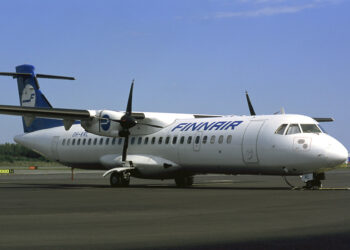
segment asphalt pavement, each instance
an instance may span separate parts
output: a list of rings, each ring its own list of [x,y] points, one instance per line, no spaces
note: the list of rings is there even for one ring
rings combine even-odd
[[[350,249],[350,191],[346,189],[350,184],[350,171],[342,170],[328,173],[324,182],[325,190],[291,190],[279,176],[235,176],[217,175],[199,176],[195,178],[195,185],[191,188],[176,188],[172,180],[163,181],[132,179],[130,188],[110,188],[107,179],[101,177],[102,172],[77,171],[72,181],[70,171],[64,170],[15,170],[14,174],[0,175],[0,249],[338,249]],[[290,182],[298,186],[303,185],[297,177],[291,177]]]

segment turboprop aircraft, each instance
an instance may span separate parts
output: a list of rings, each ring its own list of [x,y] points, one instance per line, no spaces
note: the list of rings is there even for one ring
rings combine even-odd
[[[0,105],[0,114],[23,116],[24,133],[13,138],[16,142],[39,153],[48,158],[73,168],[105,170],[104,176],[110,175],[110,183],[112,187],[128,186],[131,177],[158,179],[174,179],[177,186],[186,187],[193,185],[193,176],[200,174],[218,173],[225,174],[247,174],[291,176],[301,176],[307,188],[321,188],[321,180],[325,179],[325,172],[329,170],[347,165],[348,152],[342,144],[321,129],[319,122],[332,121],[332,118],[313,118],[302,115],[283,114],[265,115],[257,115],[246,92],[246,96],[251,116],[186,114],[143,112],[133,112],[132,107],[133,87],[132,83],[127,104],[126,111],[100,110],[82,110],[53,108],[40,89],[37,78],[75,80],[71,77],[35,74],[33,65],[21,65],[16,67],[16,73],[1,72],[0,75],[11,76],[17,80],[21,106]]]

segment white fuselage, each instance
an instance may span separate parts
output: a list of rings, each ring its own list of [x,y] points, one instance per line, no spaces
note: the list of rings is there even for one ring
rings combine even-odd
[[[150,134],[130,135],[127,161],[131,162],[136,169],[134,176],[144,178],[172,178],[180,172],[192,175],[211,173],[241,174],[292,175],[319,172],[342,166],[347,162],[348,153],[344,146],[331,136],[322,132],[315,133],[302,131],[295,133],[287,134],[288,126],[292,124],[318,124],[312,118],[300,115],[267,115],[265,116],[229,116],[213,118],[193,119],[178,119],[164,128]],[[87,132],[77,123],[68,132],[62,127],[41,130],[14,137],[15,141],[42,154],[51,159],[76,168],[108,170],[122,165],[121,157],[124,138],[99,136]],[[282,124],[286,124],[286,130],[282,135],[275,132]]]

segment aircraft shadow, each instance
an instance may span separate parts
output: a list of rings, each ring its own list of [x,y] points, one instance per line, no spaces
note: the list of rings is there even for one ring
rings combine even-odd
[[[194,186],[186,188],[179,188],[172,184],[167,185],[165,184],[132,184],[128,187],[122,187],[112,188],[107,184],[86,184],[74,183],[70,184],[64,183],[65,184],[49,183],[6,183],[6,186],[2,187],[0,186],[3,189],[29,189],[27,188],[36,189],[84,189],[88,188],[99,189],[110,189],[114,190],[121,189],[125,190],[126,189],[158,189],[181,190],[262,190],[260,191],[267,190],[291,190],[290,187],[252,187],[222,186],[215,186],[215,183],[211,182],[210,185],[204,183],[202,184],[197,184]]]

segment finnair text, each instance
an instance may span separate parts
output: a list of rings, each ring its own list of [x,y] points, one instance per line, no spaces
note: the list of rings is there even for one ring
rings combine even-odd
[[[205,131],[209,130],[228,130],[230,127],[232,131],[234,128],[240,125],[243,121],[220,121],[218,122],[210,122],[190,123],[180,123],[175,126],[171,131],[172,132],[178,129],[178,130],[183,131],[197,131],[201,130]]]

